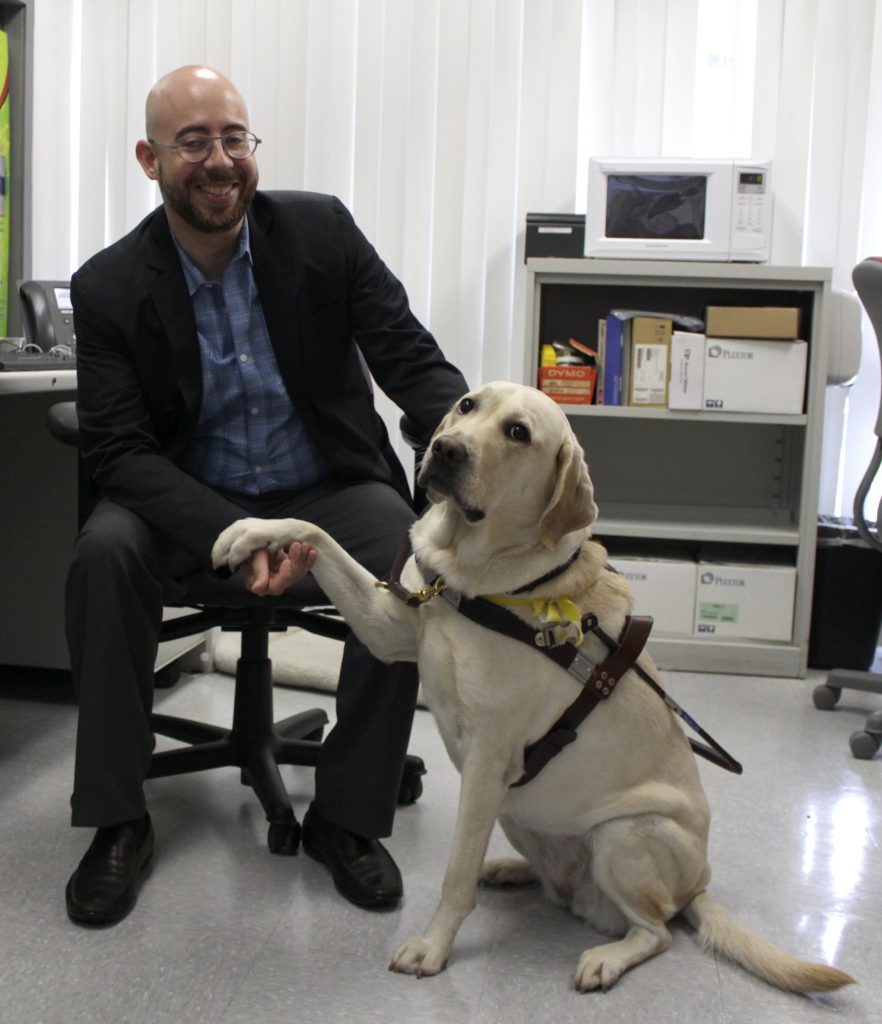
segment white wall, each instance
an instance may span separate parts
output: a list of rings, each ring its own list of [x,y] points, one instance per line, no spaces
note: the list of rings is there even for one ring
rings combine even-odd
[[[882,148],[882,14],[874,0],[243,0],[35,0],[33,271],[36,277],[65,278],[88,256],[129,229],[159,200],[133,159],[147,90],[159,75],[182,63],[207,62],[232,76],[249,102],[252,125],[265,141],[258,153],[264,187],[302,187],[338,193],[408,290],[415,310],[471,382],[521,375],[523,347],[523,227],[527,211],[584,211],[587,158],[591,153],[771,156],[775,167],[774,262],[832,266],[836,285],[849,289],[851,268],[863,256],[882,252],[882,198],[875,173]],[[834,512],[838,485],[848,504],[871,451],[880,380],[876,342],[866,324],[864,363],[854,389],[830,393],[821,505]],[[393,434],[396,417],[386,409]]]

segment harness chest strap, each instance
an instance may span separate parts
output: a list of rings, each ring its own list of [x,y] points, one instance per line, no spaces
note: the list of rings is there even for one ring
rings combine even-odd
[[[524,752],[525,770],[521,778],[511,785],[513,789],[531,781],[554,756],[577,738],[576,729],[599,703],[610,695],[621,677],[633,666],[645,646],[652,627],[652,619],[644,616],[630,616],[626,620],[619,644],[603,662],[594,666],[579,695],[542,738],[527,747]],[[572,649],[572,645],[563,644]]]
[[[594,633],[611,653],[604,661],[596,665],[571,643],[555,643],[552,630],[535,629],[504,608],[482,599],[468,599],[448,588],[439,593],[450,605],[473,622],[527,644],[561,666],[583,686],[583,692],[543,737],[525,749],[525,776],[512,786],[520,786],[531,780],[549,760],[575,739],[575,729],[598,703],[610,695],[615,685],[631,667],[676,716],[699,735],[704,742],[687,737],[693,753],[726,770],[741,775],[742,765],[692,718],[637,661],[647,641],[653,622],[651,617],[632,616],[627,618],[622,635],[617,643],[599,627],[597,617],[590,613],[581,619],[581,631]]]
[[[542,634],[503,608],[480,599],[469,599],[446,588],[440,595],[459,612],[476,623],[524,642],[553,660],[577,679],[582,686],[580,694],[553,725],[545,735],[524,750],[525,773],[512,787],[519,787],[531,781],[553,757],[577,738],[577,728],[598,704],[612,693],[619,680],[634,664],[645,646],[652,627],[651,617],[628,616],[618,644],[606,659],[598,664],[592,663],[574,644],[564,643],[554,646],[544,646]],[[587,632],[597,628],[597,619],[593,614],[582,619],[582,629]]]
[[[470,599],[447,587],[439,577],[421,591],[410,593],[400,582],[400,574],[410,550],[405,541],[387,582],[378,581],[376,585],[389,590],[399,599],[414,607],[440,595],[455,609],[473,622],[527,644],[550,658],[567,671],[583,686],[582,692],[545,735],[525,749],[525,773],[511,788],[522,786],[532,780],[551,759],[576,738],[576,728],[599,703],[611,694],[619,679],[632,667],[674,713],[706,741],[709,746],[689,738],[693,752],[730,771],[741,774],[743,767],[689,716],[636,661],[645,645],[652,627],[651,617],[633,616],[626,618],[622,635],[617,644],[600,629],[596,616],[590,613],[582,617],[580,625],[583,632],[594,632],[611,653],[603,662],[596,664],[586,657],[574,644],[556,641],[553,630],[531,627],[504,607],[480,598]]]

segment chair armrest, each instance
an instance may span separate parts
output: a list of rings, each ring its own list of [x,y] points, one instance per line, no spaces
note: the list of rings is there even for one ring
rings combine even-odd
[[[412,450],[421,456],[425,452],[427,445],[422,439],[418,437],[418,432],[416,426],[410,418],[404,413],[399,420],[399,427],[402,437]]]
[[[53,437],[60,442],[74,447],[78,447],[78,417],[75,401],[68,401],[54,404],[48,410],[46,414],[46,422],[49,430]]]

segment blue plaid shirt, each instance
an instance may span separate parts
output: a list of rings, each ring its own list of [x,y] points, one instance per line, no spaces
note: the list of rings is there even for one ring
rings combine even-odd
[[[204,483],[234,493],[251,494],[304,489],[329,475],[327,463],[292,405],[276,361],[254,279],[247,220],[243,225],[236,253],[225,270],[221,283],[210,283],[175,240],[194,309],[204,385],[198,425],[177,464]]]

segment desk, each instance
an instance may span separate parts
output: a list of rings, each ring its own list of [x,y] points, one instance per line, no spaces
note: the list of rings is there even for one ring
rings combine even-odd
[[[64,631],[64,582],[77,523],[77,456],[75,450],[61,446],[50,436],[45,420],[46,412],[53,403],[75,398],[76,371],[0,371],[0,567],[0,664],[67,669],[69,664]]]
[[[0,371],[0,664],[68,670],[69,660],[64,630],[64,587],[73,542],[77,533],[78,461],[76,450],[53,440],[46,424],[46,411],[55,403],[76,398],[76,370]],[[156,664],[157,670],[202,646],[208,638],[204,634],[161,643]],[[184,614],[184,609],[166,609],[166,618]]]

